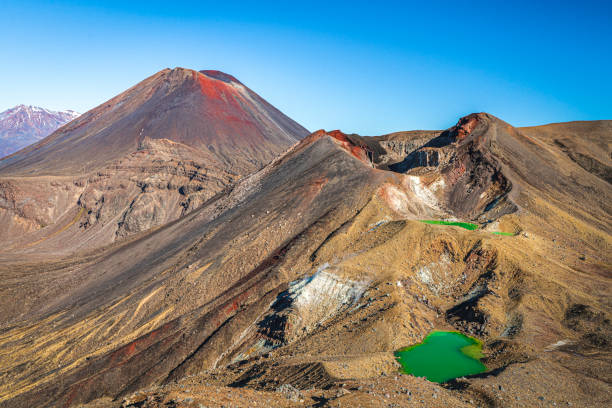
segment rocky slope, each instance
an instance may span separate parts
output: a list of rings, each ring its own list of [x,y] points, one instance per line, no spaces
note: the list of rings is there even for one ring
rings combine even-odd
[[[572,123],[532,129],[518,129],[486,113],[461,118],[456,126],[443,132],[402,134],[379,138],[365,138],[336,131],[313,133],[259,171],[237,181],[232,187],[175,221],[109,247],[67,257],[49,239],[37,245],[45,256],[15,251],[2,254],[0,270],[0,309],[2,313],[0,404],[13,407],[40,405],[71,406],[184,406],[238,404],[377,406],[385,405],[458,406],[604,406],[610,403],[610,311],[612,226],[609,183],[571,157],[578,152],[588,155],[584,146],[598,146],[605,151],[592,154],[605,169],[610,167],[610,121],[577,128]],[[484,340],[488,372],[441,385],[399,374],[392,351],[421,340],[432,328],[460,330]],[[481,226],[477,231],[420,223],[424,219],[471,221]],[[573,144],[564,142],[565,126],[574,133]],[[515,234],[509,237],[492,234],[500,231]]]
[[[0,233],[0,240],[8,249],[40,253],[40,242],[50,243],[45,248],[64,249],[69,253],[79,249],[92,249],[169,222],[191,211],[241,177],[257,170],[307,134],[306,130],[280,112],[232,76],[216,71],[197,71],[177,68],[163,70],[85,114],[38,143],[0,161],[0,221],[5,226]]]
[[[0,158],[4,157],[38,141],[49,135],[60,127],[78,117],[80,114],[71,110],[63,111],[54,111],[34,106],[19,105],[0,113]]]

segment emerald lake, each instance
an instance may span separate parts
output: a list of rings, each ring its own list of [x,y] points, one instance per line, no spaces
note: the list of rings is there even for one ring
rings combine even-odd
[[[479,361],[482,357],[482,343],[476,339],[457,332],[433,331],[421,343],[401,349],[394,353],[404,373],[420,377],[426,377],[429,381],[441,383],[459,377],[480,373],[486,371],[486,366]]]
[[[474,230],[478,229],[478,225],[476,224],[465,222],[450,221],[436,220],[421,220],[421,222],[429,224],[441,225],[456,226],[469,230]]]

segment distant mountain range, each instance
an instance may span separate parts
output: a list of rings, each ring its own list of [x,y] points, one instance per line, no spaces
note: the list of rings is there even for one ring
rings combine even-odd
[[[41,107],[26,105],[18,105],[0,113],[0,157],[3,157],[44,138],[66,123],[81,115],[73,110],[59,111],[53,111]]]

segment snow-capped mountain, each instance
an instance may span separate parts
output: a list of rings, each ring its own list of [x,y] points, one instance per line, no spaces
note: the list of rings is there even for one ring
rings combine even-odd
[[[26,105],[19,105],[0,113],[0,157],[3,157],[44,138],[66,123],[71,121],[81,114],[71,110],[61,111],[54,111],[39,107]]]

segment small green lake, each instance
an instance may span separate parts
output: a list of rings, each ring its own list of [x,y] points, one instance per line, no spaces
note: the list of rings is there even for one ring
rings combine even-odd
[[[514,236],[517,234],[513,233],[507,232],[494,231],[493,234],[507,236]]]
[[[429,224],[446,225],[456,226],[469,230],[474,230],[478,229],[478,225],[476,224],[465,222],[444,221],[440,220],[421,220],[421,222]]]
[[[402,367],[402,372],[419,377],[425,377],[430,381],[440,383],[463,376],[481,373],[486,371],[486,366],[480,362],[482,356],[482,343],[476,339],[457,332],[433,331],[421,343],[401,349],[395,352],[395,356]]]
[[[448,221],[438,220],[421,220],[419,221],[428,224],[442,225],[457,226],[469,230],[475,230],[479,228],[479,225],[477,224],[465,222]],[[493,234],[507,236],[515,236],[518,234],[508,232],[492,231]]]

